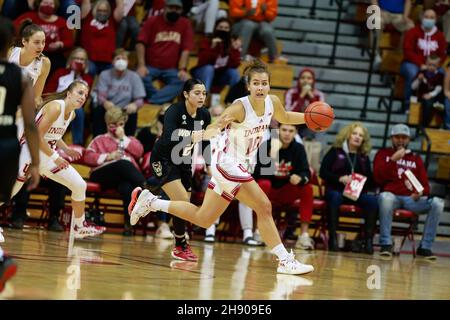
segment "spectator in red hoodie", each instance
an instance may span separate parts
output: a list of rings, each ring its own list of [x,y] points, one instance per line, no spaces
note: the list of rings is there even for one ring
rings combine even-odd
[[[131,136],[126,136],[124,127],[127,120],[127,115],[119,108],[114,107],[108,110],[105,114],[105,122],[107,123],[108,133],[95,137],[89,145],[84,156],[84,160],[86,164],[92,166],[89,180],[99,183],[103,189],[117,189],[122,196],[124,211],[124,235],[131,235],[132,229],[129,222],[128,206],[131,200],[131,193],[135,187],[139,186],[143,187],[145,183],[145,178],[141,172],[138,164],[140,159],[143,155],[143,146],[137,139]]]
[[[205,83],[206,90],[209,92],[214,82],[220,85],[228,85],[231,87],[238,83],[240,79],[238,68],[240,64],[240,51],[241,43],[240,39],[231,39],[231,22],[226,18],[222,18],[217,21],[214,30],[214,35],[210,38],[206,37],[201,40],[198,56],[198,63],[196,67],[190,71],[194,77],[200,79]]]
[[[421,25],[419,25],[407,31],[404,37],[403,47],[404,59],[400,67],[400,73],[405,79],[405,100],[404,104],[405,110],[409,110],[411,91],[411,85],[414,78],[417,74],[419,70],[425,70],[426,68],[425,63],[428,56],[435,54],[439,56],[441,60],[441,64],[445,62],[446,56],[447,45],[444,34],[436,28],[436,14],[434,10],[430,9],[424,12]]]
[[[71,52],[65,68],[60,68],[55,71],[47,83],[44,91],[45,93],[60,92],[64,91],[74,80],[81,79],[85,81],[91,89],[93,82],[93,78],[87,73],[88,69],[87,65],[88,61],[87,51],[82,48],[78,47]],[[84,108],[75,110],[76,118],[71,122],[72,140],[73,144],[84,145],[84,123],[85,117]]]
[[[412,211],[418,214],[427,214],[422,239],[419,247],[417,250],[417,255],[430,259],[436,259],[431,250],[435,238],[440,216],[444,208],[444,204],[442,199],[435,197],[430,197],[430,189],[426,169],[419,154],[412,153],[407,147],[410,141],[410,131],[409,127],[403,124],[396,124],[391,130],[392,147],[380,149],[377,153],[374,160],[374,177],[375,181],[381,188],[381,192],[378,199],[379,207],[380,231],[380,243],[381,247],[380,254],[384,256],[392,256],[392,248],[391,231],[393,211],[397,209],[402,208]],[[409,180],[405,179],[404,172],[409,169],[423,186],[424,190],[420,193],[415,190]]]
[[[65,53],[71,50],[74,44],[74,40],[73,33],[67,27],[65,19],[56,15],[55,13],[59,6],[59,0],[39,0],[37,3],[37,11],[31,11],[23,14],[14,21],[17,30],[24,20],[29,19],[34,23],[42,27],[46,37],[46,44],[43,52],[51,60],[51,73],[58,68],[64,67],[66,62]]]

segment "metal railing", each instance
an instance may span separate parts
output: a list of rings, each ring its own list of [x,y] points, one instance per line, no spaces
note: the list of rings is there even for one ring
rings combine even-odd
[[[369,69],[367,77],[366,86],[364,96],[364,102],[360,117],[365,120],[366,116],[369,96],[371,84],[373,70],[375,54],[376,53],[377,33],[373,31],[371,32],[372,36],[372,42],[367,51],[369,55]]]
[[[333,1],[335,1],[338,7],[338,14],[336,23],[335,28],[333,43],[332,52],[329,61],[330,66],[335,64],[335,59],[337,46],[337,42],[339,33],[342,12],[343,0],[330,0],[330,7],[333,3]],[[313,3],[314,7],[315,5],[315,0]]]
[[[425,165],[426,170],[428,170],[430,159],[432,143],[430,138],[427,133],[425,128],[421,126],[418,126],[416,129],[416,137],[420,137],[421,135],[425,138],[426,144],[426,148],[425,161],[424,165]]]

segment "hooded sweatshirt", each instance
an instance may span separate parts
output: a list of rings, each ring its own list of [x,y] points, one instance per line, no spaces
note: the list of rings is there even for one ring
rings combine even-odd
[[[303,112],[310,103],[318,101],[325,101],[324,94],[320,91],[315,88],[315,74],[313,70],[308,68],[303,68],[305,69],[301,70],[298,76],[297,86],[290,89],[286,92],[285,97],[285,105],[286,111]],[[310,98],[309,95],[304,95],[306,96],[302,98],[300,95],[302,90],[300,83],[300,78],[304,72],[310,72],[313,77],[313,81],[312,85],[314,98]]]
[[[446,57],[447,43],[444,34],[435,27],[431,31],[427,32],[423,30],[421,25],[416,25],[415,27],[407,31],[405,34],[403,45],[404,61],[412,62],[418,66],[424,65],[426,62],[426,58],[432,54],[437,54],[441,59],[441,64],[445,62]]]

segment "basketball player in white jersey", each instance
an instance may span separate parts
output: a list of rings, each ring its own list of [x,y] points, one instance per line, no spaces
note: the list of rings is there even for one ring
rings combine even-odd
[[[81,156],[78,152],[68,147],[62,139],[63,136],[68,126],[75,115],[74,110],[82,107],[86,100],[89,92],[88,84],[81,80],[76,80],[64,91],[47,98],[42,108],[36,116],[36,123],[40,136],[40,158],[39,173],[44,176],[52,180],[65,186],[71,190],[72,206],[75,218],[75,227],[74,231],[75,238],[82,238],[101,234],[105,229],[102,227],[88,226],[86,222],[84,213],[85,203],[86,183],[77,171],[64,159],[55,151],[57,147],[64,151],[67,155],[75,160]],[[26,146],[26,142],[22,140],[22,151],[20,157],[19,171],[17,179],[12,192],[12,197],[21,189],[26,179],[31,160],[30,155]]]
[[[232,118],[234,120],[211,147],[212,154],[211,165],[212,177],[204,199],[203,205],[199,208],[188,202],[162,200],[147,190],[137,188],[133,191],[132,198],[129,208],[131,224],[135,224],[142,217],[153,211],[161,210],[170,213],[204,228],[211,226],[228,206],[230,201],[235,197],[241,202],[253,209],[257,215],[258,228],[263,240],[278,258],[279,262],[277,272],[287,274],[304,274],[314,271],[313,266],[300,263],[295,258],[293,252],[288,252],[282,243],[273,219],[271,202],[246,169],[247,164],[257,151],[263,139],[263,134],[269,126],[272,116],[280,123],[293,124],[305,124],[304,113],[286,112],[280,101],[276,96],[268,94],[270,89],[269,80],[269,74],[266,66],[260,62],[256,61],[246,68],[247,85],[250,95],[237,100],[225,110],[219,119]],[[217,132],[221,131],[215,123],[207,127],[207,131],[216,126]]]

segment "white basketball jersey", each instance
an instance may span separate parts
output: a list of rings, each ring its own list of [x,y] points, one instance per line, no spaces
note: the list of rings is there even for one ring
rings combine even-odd
[[[243,104],[245,111],[245,118],[243,122],[239,123],[232,122],[222,135],[219,138],[218,144],[219,150],[222,150],[226,156],[233,157],[243,164],[252,162],[260,145],[263,141],[264,134],[268,130],[274,111],[272,100],[269,95],[265,99],[265,110],[263,116],[258,116],[255,112],[249,100],[248,96],[235,100],[239,101]]]
[[[26,71],[26,73],[30,78],[32,80],[33,86],[36,84],[37,80],[41,73],[42,65],[42,60],[41,58],[37,58],[32,61],[29,65],[25,66],[20,65],[20,54],[21,48],[19,47],[14,47],[8,60],[9,62],[17,64],[19,67]]]
[[[57,141],[61,139],[65,133],[67,128],[70,123],[74,113],[73,110],[70,115],[68,120],[64,120],[65,110],[65,104],[64,100],[54,100],[61,105],[61,110],[60,114],[55,122],[51,126],[44,136],[44,140],[49,143],[49,145],[55,150],[55,145]],[[42,118],[42,108],[36,116],[36,125],[40,122]]]

